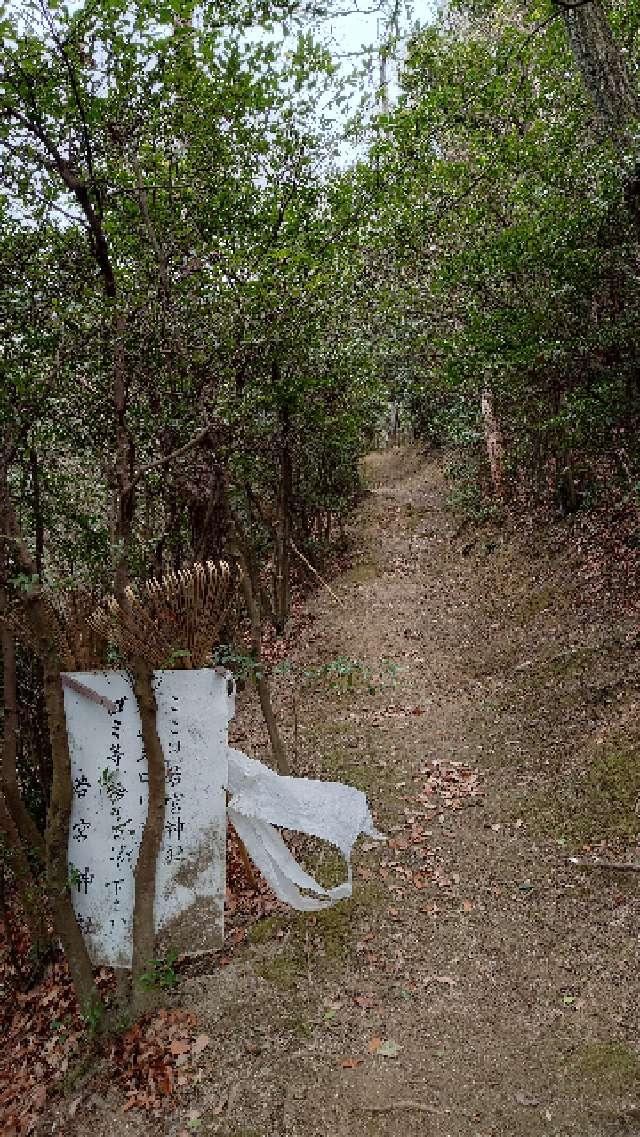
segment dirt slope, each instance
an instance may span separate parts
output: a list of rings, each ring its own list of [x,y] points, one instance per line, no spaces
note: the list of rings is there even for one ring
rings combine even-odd
[[[344,657],[367,661],[374,673],[382,656],[401,666],[394,687],[387,667],[382,680],[358,678],[345,693],[327,681],[305,684],[298,692],[294,738],[292,682],[283,678],[275,695],[297,770],[352,782],[365,790],[390,844],[357,852],[355,900],[313,919],[284,914],[260,922],[227,967],[184,980],[175,999],[195,1011],[211,1042],[203,1055],[200,1080],[178,1112],[158,1122],[122,1114],[116,1095],[95,1099],[59,1128],[84,1134],[200,1133],[226,1137],[498,1137],[640,1135],[640,1052],[638,1048],[638,874],[578,869],[565,863],[566,854],[606,840],[606,856],[633,856],[640,786],[637,636],[622,618],[590,612],[582,605],[571,561],[523,539],[493,533],[459,534],[447,508],[440,463],[406,448],[368,459],[371,492],[354,520],[358,563],[331,585],[346,603],[342,610],[325,591],[314,596],[288,657],[308,666]],[[267,745],[247,699],[235,729],[240,746],[261,756]],[[331,857],[323,857],[319,870],[337,873]]]

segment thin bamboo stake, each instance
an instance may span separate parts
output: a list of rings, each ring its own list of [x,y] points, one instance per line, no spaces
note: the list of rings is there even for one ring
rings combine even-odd
[[[322,586],[332,597],[339,606],[346,610],[346,606],[342,599],[334,592],[327,582],[298,548],[291,538],[290,540],[290,546],[300,559],[319,581]]]

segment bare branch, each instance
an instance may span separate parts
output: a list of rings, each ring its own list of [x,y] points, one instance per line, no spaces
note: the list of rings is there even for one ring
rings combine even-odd
[[[142,480],[151,473],[168,465],[186,454],[203,441],[209,434],[213,428],[213,424],[208,424],[186,443],[170,453],[140,469],[135,475],[132,480],[129,487],[129,492]]]

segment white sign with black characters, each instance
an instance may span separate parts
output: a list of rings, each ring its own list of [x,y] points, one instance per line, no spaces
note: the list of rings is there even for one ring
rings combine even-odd
[[[134,871],[147,810],[148,770],[142,743],[140,715],[129,675],[123,671],[68,673],[63,678],[73,789],[73,800],[69,838],[69,881],[76,913],[94,963],[125,968],[131,966]],[[211,950],[222,943],[225,886],[226,792],[228,777],[228,723],[234,712],[233,685],[230,675],[211,669],[187,671],[159,671],[154,673],[158,733],[166,760],[165,830],[157,868],[155,913],[159,955],[170,949],[193,952]]]

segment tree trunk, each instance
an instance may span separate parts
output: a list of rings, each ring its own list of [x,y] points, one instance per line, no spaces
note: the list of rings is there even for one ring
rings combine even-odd
[[[44,558],[44,522],[43,518],[40,485],[39,463],[36,449],[32,446],[29,452],[29,460],[31,475],[32,503],[35,532],[35,558],[36,570],[40,579],[42,579]]]
[[[251,641],[252,653],[257,665],[255,680],[263,715],[269,736],[273,755],[278,772],[287,775],[291,773],[285,749],[278,728],[271,701],[269,685],[262,667],[261,656],[262,631],[259,607],[255,597],[255,587],[249,577],[246,563],[242,576],[242,589],[251,626]]]
[[[134,450],[126,416],[128,396],[126,378],[126,355],[124,338],[126,327],[126,320],[123,312],[118,311],[113,319],[114,341],[114,362],[113,366],[114,384],[113,392],[116,423],[116,450],[115,469],[117,492],[116,537],[118,549],[114,585],[115,594],[121,602],[130,576],[128,562],[135,505],[133,477]]]
[[[2,757],[1,788],[8,809],[26,848],[32,848],[42,860],[44,853],[44,840],[35,823],[22,801],[17,776],[17,740],[18,722],[17,699],[16,658],[15,640],[10,630],[3,624],[2,640],[4,695],[4,741]]]
[[[51,797],[47,820],[46,843],[47,862],[46,871],[47,892],[50,900],[55,931],[61,942],[69,967],[82,1014],[96,1016],[98,1023],[102,1017],[103,1006],[94,982],[92,968],[85,942],[75,917],[70,895],[68,856],[69,826],[72,802],[71,766],[64,708],[64,700],[59,671],[46,668],[45,673],[45,696],[53,758],[53,777]]]
[[[638,101],[633,80],[623,54],[613,35],[607,16],[599,0],[589,0],[580,2],[570,1],[560,5],[571,50],[585,87],[593,102],[601,124],[607,133],[614,137],[621,138],[627,125],[638,113]]]
[[[481,407],[484,425],[486,445],[490,469],[492,486],[496,497],[501,501],[506,500],[505,452],[504,441],[499,420],[495,411],[494,398],[491,388],[486,385],[481,398]]]
[[[291,511],[293,474],[290,447],[290,423],[288,411],[284,409],[281,416],[282,429],[281,437],[280,480],[278,496],[275,538],[274,622],[276,630],[279,634],[283,633],[290,613],[291,539]]]
[[[60,680],[60,656],[66,663],[69,650],[65,640],[65,631],[42,594],[41,586],[38,582],[25,594],[23,616],[36,642],[44,663],[44,694],[51,748],[53,773],[45,836],[46,889],[56,934],[62,944],[82,1014],[91,1015],[98,1026],[102,1018],[103,1005],[94,982],[90,958],[71,903],[68,858],[69,825],[72,801],[71,766],[65,717],[63,692]],[[33,578],[35,566],[22,538],[14,512],[5,491],[3,507],[4,530],[11,538],[17,563],[22,572]],[[7,489],[4,483],[0,482],[0,493]]]
[[[35,964],[45,951],[49,942],[45,908],[41,891],[33,875],[19,832],[3,795],[0,792],[0,831],[6,844],[8,864],[14,881],[16,892],[22,908],[29,935],[33,960]]]
[[[633,141],[627,129],[639,115],[640,107],[634,80],[624,55],[614,36],[606,14],[600,0],[558,0],[574,61],[595,108],[598,119],[605,133],[611,138],[621,152],[632,147]],[[626,178],[625,199],[636,234],[640,239],[640,160],[636,157],[634,170]]]
[[[4,742],[0,775],[0,788],[3,793],[10,813],[26,848],[32,847],[42,860],[44,854],[44,841],[33,819],[23,803],[17,780],[18,723],[15,637],[8,626],[3,622],[1,639],[3,663],[4,717]],[[9,534],[10,530],[8,487],[8,472],[4,453],[1,459],[0,480],[0,532]],[[7,587],[9,556],[6,542],[2,541],[0,548],[0,616],[5,614],[8,606]]]
[[[133,918],[133,946],[132,975],[135,1009],[140,1011],[149,1001],[149,995],[140,985],[140,980],[155,955],[155,920],[156,866],[162,840],[165,820],[165,760],[157,729],[157,707],[153,686],[153,674],[148,665],[137,660],[133,668],[134,690],[139,708],[144,752],[148,762],[148,807],[135,870],[135,894]]]

